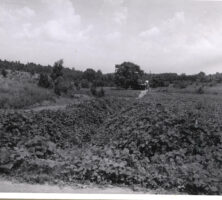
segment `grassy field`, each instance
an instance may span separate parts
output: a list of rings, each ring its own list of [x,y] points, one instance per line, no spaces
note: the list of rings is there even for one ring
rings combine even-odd
[[[54,94],[53,89],[48,89],[42,88],[37,86],[37,80],[28,73],[16,72],[9,72],[7,78],[0,77],[0,109],[21,109],[28,108],[34,106],[34,107],[39,106],[46,106],[67,105],[76,102],[76,100],[81,101],[81,99],[89,99],[93,98],[89,88],[85,89],[69,91],[72,93],[69,95],[62,95],[62,97],[59,97]],[[139,91],[129,90],[118,90],[114,88],[110,88],[106,87],[108,88],[104,88],[105,96],[109,97],[124,98],[135,98],[139,95]]]
[[[197,94],[199,93],[198,90],[198,89],[202,88],[203,89],[203,93],[207,94],[218,95],[222,95],[222,84],[218,84],[211,86],[206,85],[202,84],[191,84],[193,85],[189,85],[185,88],[182,88],[166,87],[151,89],[154,91],[164,92],[173,93]]]
[[[25,81],[22,82],[18,80],[14,80],[7,78],[1,78],[0,81],[0,108],[21,109],[46,100],[51,101],[55,98],[55,96],[52,91],[42,88],[38,87],[36,84],[31,82]]]

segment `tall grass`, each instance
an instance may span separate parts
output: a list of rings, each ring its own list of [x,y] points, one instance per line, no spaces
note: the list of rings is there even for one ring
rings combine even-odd
[[[28,81],[21,82],[21,81],[14,80],[3,78],[5,79],[0,79],[0,108],[6,108],[19,109],[27,107],[37,103],[39,103],[45,100],[53,100],[54,96],[53,92],[47,89],[41,88],[36,85],[36,84],[28,82]]]
[[[167,87],[152,89],[153,91],[162,92],[175,93],[179,93],[198,94],[202,94],[202,93],[215,95],[216,94],[222,95],[222,84],[219,84],[211,86],[202,84],[197,84],[199,85],[191,84],[193,85],[189,85],[185,88],[179,88]],[[201,88],[203,89],[200,89]]]

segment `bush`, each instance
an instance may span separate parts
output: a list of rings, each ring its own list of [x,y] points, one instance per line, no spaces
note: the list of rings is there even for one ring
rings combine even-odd
[[[100,90],[97,90],[96,86],[92,85],[90,89],[92,95],[96,97],[104,97],[105,96],[105,92],[103,88],[100,88]]]
[[[63,79],[65,78],[62,77],[58,77],[55,81],[54,91],[56,95],[57,94],[59,97],[62,93],[67,94],[69,89],[70,90],[72,89],[72,85],[70,84],[71,83]]]
[[[88,80],[84,79],[81,81],[81,87],[84,88],[89,88],[89,84]]]
[[[209,87],[213,87],[217,85],[217,84],[214,80],[212,83],[211,81],[208,85]]]
[[[40,74],[38,85],[39,86],[44,88],[48,88],[52,87],[52,83],[51,83],[47,74]]]
[[[4,69],[2,69],[1,72],[2,75],[5,79],[7,76],[8,72]]]
[[[183,89],[185,89],[187,87],[187,83],[183,81],[176,81],[178,82],[174,83],[174,88]]]
[[[104,82],[101,80],[94,80],[93,83],[96,87],[103,87],[104,86]]]
[[[97,93],[97,97],[104,97],[105,96],[105,92],[103,88],[103,86]]]
[[[198,94],[203,94],[204,92],[204,90],[202,86],[200,87],[196,90],[197,95]]]
[[[96,87],[92,85],[90,89],[91,93],[93,96],[97,96],[97,92]]]
[[[164,86],[164,81],[156,78],[153,78],[150,82],[150,86],[151,88],[164,87],[165,85]]]
[[[77,90],[80,90],[80,83],[78,82],[74,82],[74,85]]]

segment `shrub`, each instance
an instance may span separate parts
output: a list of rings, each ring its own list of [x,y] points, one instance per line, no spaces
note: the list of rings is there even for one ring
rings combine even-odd
[[[7,76],[8,72],[4,69],[2,69],[1,72],[2,75],[5,79]]]
[[[67,94],[68,90],[71,90],[72,88],[71,84],[69,84],[71,83],[67,81],[62,77],[61,76],[59,77],[55,80],[54,92],[56,92],[54,93],[60,96],[62,93]]]
[[[84,79],[81,81],[81,87],[84,88],[89,88],[89,84],[88,80]]]
[[[49,80],[49,78],[47,74],[40,74],[38,85],[39,86],[45,88],[50,88],[52,85]]]
[[[204,92],[204,90],[202,86],[200,87],[196,90],[197,95],[198,94],[203,94]]]
[[[30,73],[31,76],[34,76],[35,75],[35,71],[33,70],[31,70]]]
[[[151,88],[164,87],[165,85],[164,86],[164,81],[156,78],[153,78],[150,82],[150,86]]]
[[[174,83],[174,88],[185,89],[187,87],[187,83],[183,81],[176,81],[178,82]]]
[[[211,82],[207,85],[210,87],[216,86],[218,84],[214,81],[212,82]]]
[[[77,90],[80,90],[80,83],[78,82],[74,82],[74,85]]]
[[[104,82],[101,80],[94,80],[93,83],[96,87],[103,87],[104,86]]]
[[[102,86],[99,91],[97,93],[97,97],[101,97],[105,96],[105,92]]]
[[[97,91],[95,86],[92,85],[90,89],[92,95],[95,96],[97,95]]]
[[[92,85],[90,89],[92,95],[96,97],[104,97],[105,96],[105,92],[103,88],[101,86],[100,90],[97,90],[97,87],[93,85]]]

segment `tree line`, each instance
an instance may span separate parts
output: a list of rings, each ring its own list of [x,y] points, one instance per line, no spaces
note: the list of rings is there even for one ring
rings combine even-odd
[[[77,70],[74,68],[70,68],[66,67],[63,65],[63,61],[59,60],[61,61],[59,61],[62,67],[61,70],[63,75],[62,75],[65,80],[69,82],[73,82],[77,85],[78,84],[82,87],[86,88],[90,87],[91,82],[95,85],[103,87],[111,87],[115,85],[114,78],[114,74],[112,73],[103,74],[101,70],[97,70],[97,71],[91,68],[87,68],[85,71]],[[29,63],[25,64],[18,61],[14,61],[0,60],[0,68],[3,72],[4,74],[6,69],[7,70],[18,71],[27,72],[33,75],[36,74],[40,74],[40,76],[46,76],[50,77],[53,72],[55,66],[57,62],[55,62],[53,66],[49,65],[46,66],[38,64],[33,63]]]
[[[31,63],[23,64],[18,61],[14,62],[12,61],[0,60],[0,66],[1,72],[4,77],[7,76],[6,70],[29,72],[32,75],[39,74],[39,86],[48,88],[52,87],[55,88],[59,88],[65,91],[70,87],[74,85],[78,89],[82,88],[101,87],[118,87],[126,89],[132,88],[133,89],[141,89],[141,85],[145,80],[149,80],[150,84],[150,87],[156,88],[157,87],[168,87],[171,83],[176,87],[180,88],[184,88],[188,85],[197,82],[213,84],[222,83],[222,73],[207,75],[203,72],[197,74],[191,75],[172,73],[165,73],[157,74],[147,73],[142,70],[140,66],[131,62],[124,62],[120,64],[115,65],[115,73],[109,73],[105,74],[100,70],[95,70],[91,68],[88,68],[84,71],[74,69],[76,68],[71,68],[64,67],[63,60],[56,61],[53,66],[49,65],[45,66],[39,64]],[[59,94],[59,92],[55,89],[55,92]]]

